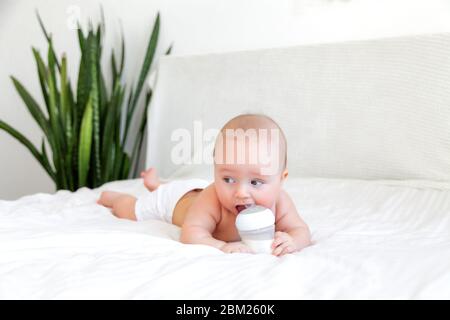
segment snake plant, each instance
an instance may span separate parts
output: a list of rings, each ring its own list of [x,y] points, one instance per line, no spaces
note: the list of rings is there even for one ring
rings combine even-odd
[[[81,53],[77,84],[73,87],[68,75],[67,58],[64,53],[59,60],[53,46],[51,34],[47,32],[41,19],[37,13],[38,21],[48,44],[46,64],[38,49],[32,48],[45,107],[42,108],[20,81],[11,75],[12,82],[31,115],[42,131],[43,135],[41,144],[39,148],[12,126],[0,120],[0,127],[24,145],[38,161],[54,182],[57,189],[75,190],[81,187],[95,188],[106,182],[130,178],[132,166],[135,177],[142,146],[147,118],[147,110],[152,94],[152,88],[146,88],[144,106],[138,107],[145,80],[154,59],[160,27],[160,17],[158,13],[153,27],[140,73],[133,88],[128,89],[122,79],[124,67],[125,49],[124,40],[122,35],[120,58],[117,62],[113,49],[110,57],[111,81],[108,87],[101,68],[102,48],[102,37],[105,29],[104,18],[95,28],[90,23],[86,34],[78,24],[78,40]],[[132,146],[130,155],[125,149],[126,145]],[[139,127],[132,131],[131,126],[137,122]],[[47,149],[51,150],[51,155],[47,153]],[[135,117],[142,114],[141,119]],[[165,54],[170,53],[170,47]]]

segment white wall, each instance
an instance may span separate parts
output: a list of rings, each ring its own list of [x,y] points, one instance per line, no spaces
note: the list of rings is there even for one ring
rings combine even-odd
[[[192,54],[242,50],[352,39],[362,39],[420,33],[450,31],[450,0],[145,0],[110,0],[100,1],[104,8],[107,24],[107,42],[118,44],[120,19],[124,29],[127,49],[126,72],[129,78],[134,78],[139,69],[156,11],[161,11],[162,25],[159,52],[164,51],[172,41],[174,45],[173,54]],[[57,52],[67,52],[72,77],[77,74],[76,63],[79,57],[76,32],[68,27],[76,9],[80,9],[82,21],[90,17],[97,22],[99,15],[99,2],[84,0],[43,0],[39,1],[13,0],[0,0],[0,118],[8,122],[25,134],[32,142],[39,144],[42,135],[27,112],[11,83],[9,75],[14,74],[42,102],[30,46],[34,46],[45,52],[46,45],[34,15],[34,9],[38,8],[47,27],[54,35],[54,41]],[[36,192],[54,192],[53,184],[28,151],[5,133],[0,130],[0,199],[13,199]]]

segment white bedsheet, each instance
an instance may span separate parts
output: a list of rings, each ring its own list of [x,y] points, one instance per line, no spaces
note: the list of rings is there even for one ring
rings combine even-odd
[[[290,179],[286,185],[302,216],[311,228],[314,244],[301,252],[279,258],[269,255],[227,254],[210,247],[199,245],[185,245],[178,242],[179,231],[178,227],[157,221],[135,222],[117,219],[105,208],[94,203],[102,189],[111,189],[139,194],[145,192],[139,179],[112,183],[95,190],[82,189],[74,193],[60,191],[53,195],[40,194],[24,197],[16,201],[0,201],[0,298],[59,299],[202,299],[329,299],[366,298],[407,299],[450,298],[450,189],[393,185],[377,182],[352,180]]]

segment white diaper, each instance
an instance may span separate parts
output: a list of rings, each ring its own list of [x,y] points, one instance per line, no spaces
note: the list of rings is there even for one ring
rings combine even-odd
[[[188,192],[195,189],[204,189],[211,183],[201,179],[188,179],[186,180],[176,180],[162,184],[153,192],[149,192],[144,196],[138,198],[135,205],[135,214],[138,221],[141,221],[151,219],[155,219],[165,221],[172,224],[172,216],[176,205],[181,198]]]

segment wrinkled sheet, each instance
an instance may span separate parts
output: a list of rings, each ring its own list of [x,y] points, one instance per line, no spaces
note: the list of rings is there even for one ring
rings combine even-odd
[[[450,189],[410,183],[405,185],[376,181],[290,178],[284,186],[294,200],[301,215],[312,231],[313,245],[300,252],[279,258],[263,254],[226,254],[214,248],[201,245],[186,245],[179,242],[179,227],[158,221],[134,222],[115,218],[108,209],[94,203],[103,189],[127,192],[138,195],[146,192],[140,179],[110,183],[94,190],[83,188],[74,193],[63,191],[52,194],[36,194],[13,201],[0,201],[0,299],[308,299],[450,299]]]

